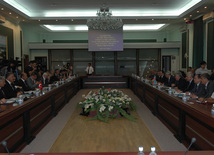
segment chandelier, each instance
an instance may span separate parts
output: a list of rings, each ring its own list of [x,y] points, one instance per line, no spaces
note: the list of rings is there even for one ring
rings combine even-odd
[[[109,10],[109,7],[104,4],[103,4],[99,11],[97,11],[97,16],[96,18],[88,19],[87,21],[87,25],[89,29],[98,30],[113,30],[121,28],[123,25],[122,19],[117,18],[112,16],[112,14]]]

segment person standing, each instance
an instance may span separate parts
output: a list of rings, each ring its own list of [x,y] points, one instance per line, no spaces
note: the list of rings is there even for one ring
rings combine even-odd
[[[87,75],[90,76],[94,73],[94,70],[92,66],[91,67],[91,63],[88,63],[88,65],[85,71],[86,71]]]
[[[199,74],[208,73],[208,69],[206,67],[206,62],[204,61],[203,60],[200,64],[201,67],[196,70],[195,73],[195,74]]]

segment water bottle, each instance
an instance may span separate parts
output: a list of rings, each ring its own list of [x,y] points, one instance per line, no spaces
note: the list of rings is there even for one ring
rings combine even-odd
[[[144,155],[143,151],[143,147],[139,147],[139,150],[138,155]]]
[[[214,114],[214,103],[211,109],[211,113]]]
[[[155,147],[151,147],[151,151],[149,155],[157,155],[155,151]]]

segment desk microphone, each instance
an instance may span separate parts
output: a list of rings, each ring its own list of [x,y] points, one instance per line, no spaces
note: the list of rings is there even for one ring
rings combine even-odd
[[[192,144],[196,142],[196,138],[194,136],[191,140],[191,142],[188,148],[184,154],[185,155],[186,155],[186,154],[189,150],[192,145]]]
[[[10,155],[10,154],[9,150],[7,146],[7,142],[6,141],[2,141],[2,143],[1,143],[4,147],[6,150],[8,154],[9,155]]]

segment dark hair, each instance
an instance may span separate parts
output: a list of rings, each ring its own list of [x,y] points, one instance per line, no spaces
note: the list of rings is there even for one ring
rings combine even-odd
[[[35,76],[36,75],[37,77],[38,73],[35,71],[33,72],[32,72],[31,76]]]
[[[199,64],[201,65],[205,65],[208,64],[204,61],[203,61]]]
[[[201,74],[196,74],[195,76],[199,77],[198,78],[198,79],[201,78]]]
[[[205,73],[201,74],[201,77],[205,78],[209,80],[210,80],[210,75],[208,73]]]
[[[21,79],[26,73],[24,72],[23,72],[20,74]]]
[[[10,75],[14,74],[11,72],[7,72],[6,77],[5,75],[6,80]]]

